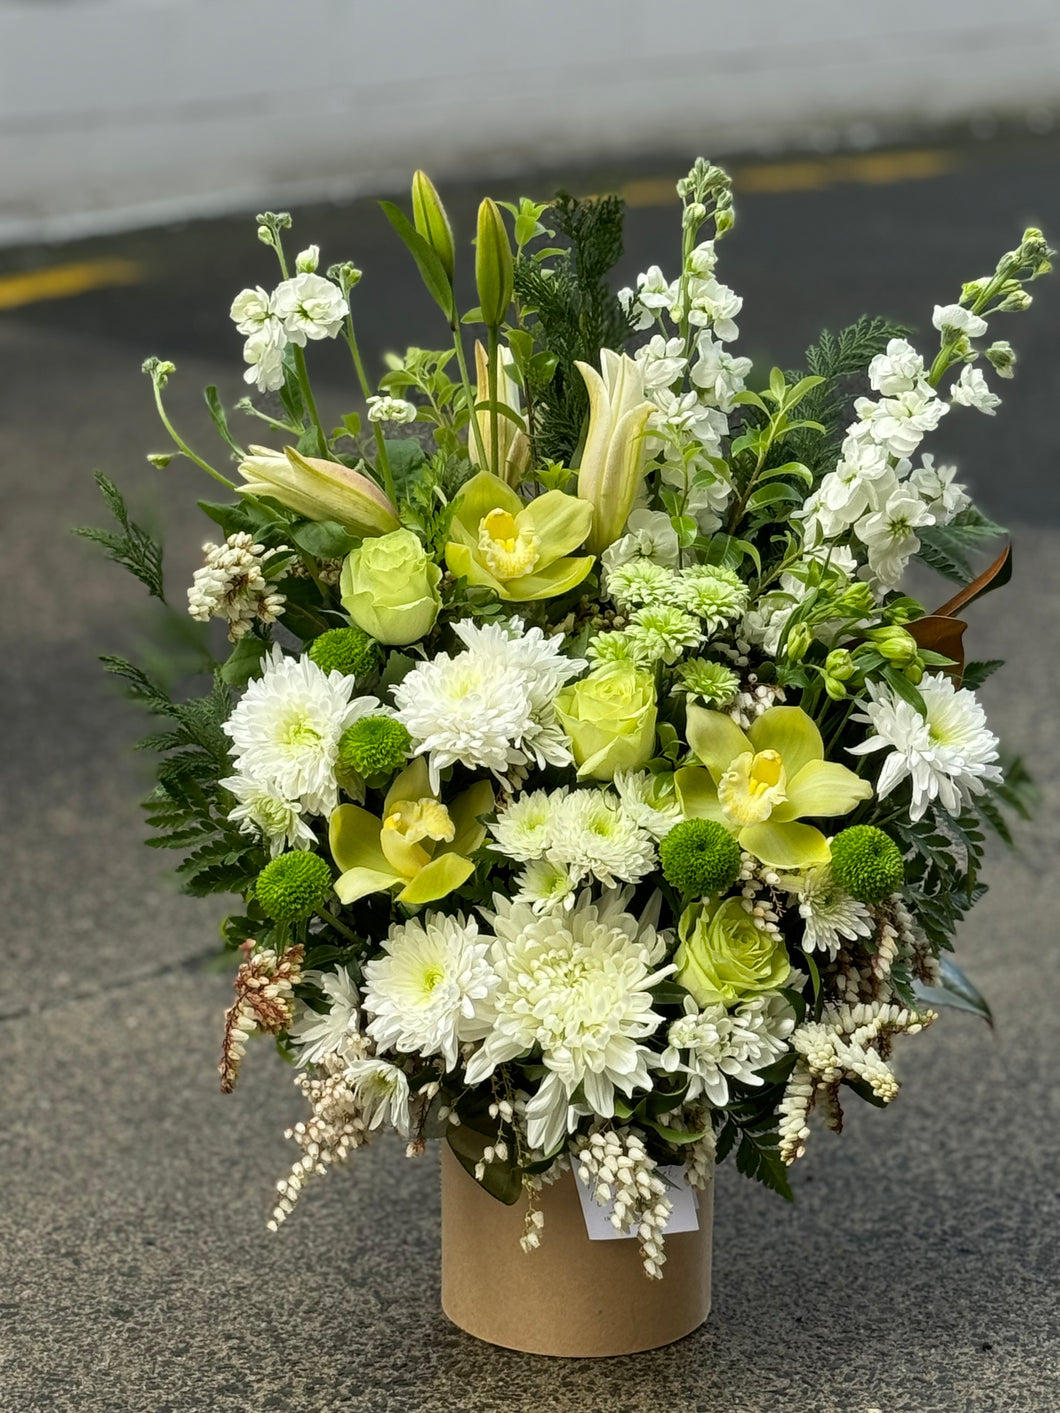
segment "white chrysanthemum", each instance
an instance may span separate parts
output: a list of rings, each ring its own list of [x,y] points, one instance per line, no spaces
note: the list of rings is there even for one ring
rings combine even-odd
[[[519,863],[541,858],[551,846],[553,835],[553,824],[556,808],[566,794],[565,790],[550,794],[542,789],[516,795],[489,827],[495,841],[495,851]]]
[[[528,764],[565,766],[571,763],[570,745],[555,719],[553,700],[560,687],[588,666],[585,660],[564,657],[558,643],[534,628],[524,633],[521,619],[506,624],[479,625],[467,619],[452,626],[468,650],[453,656],[443,654],[414,668],[393,691],[398,716],[417,743],[418,753],[428,755],[432,788],[439,789],[441,771],[457,761],[471,768],[487,769],[502,779],[515,767]]]
[[[998,739],[987,727],[985,712],[972,691],[955,687],[951,679],[939,673],[924,677],[918,688],[927,708],[926,720],[913,705],[898,697],[889,687],[868,683],[870,702],[852,719],[870,724],[876,733],[857,746],[848,748],[851,754],[862,755],[889,748],[877,785],[877,797],[882,799],[907,777],[912,787],[911,819],[920,820],[931,802],[936,800],[952,815],[958,815],[973,795],[983,794],[987,783],[1001,780],[1002,774],[996,763]]]
[[[319,275],[306,272],[282,282],[276,289],[273,296],[274,311],[283,323],[286,334],[291,343],[304,347],[307,339],[316,340],[336,337],[349,311],[346,298],[339,287],[329,280]]]
[[[241,833],[262,836],[268,844],[271,857],[275,857],[287,849],[311,848],[316,841],[313,832],[304,819],[298,801],[289,799],[274,787],[246,774],[238,774],[218,781],[220,785],[236,797],[238,803],[228,816],[229,821],[238,824]]]
[[[673,597],[677,582],[675,574],[670,570],[647,559],[637,558],[611,568],[606,572],[605,587],[607,595],[620,608],[626,610],[640,606],[664,603]]]
[[[845,892],[836,881],[829,864],[809,868],[798,874],[780,876],[780,885],[799,898],[798,910],[804,925],[802,943],[803,949],[827,952],[831,958],[835,957],[843,940],[870,937],[873,931],[872,917],[868,907]]]
[[[344,1072],[344,1077],[349,1084],[366,1125],[370,1131],[388,1123],[402,1136],[407,1138],[412,1130],[409,1108],[409,1081],[403,1070],[383,1059],[366,1057],[350,1061]]]
[[[709,634],[715,633],[722,625],[738,618],[745,612],[748,602],[748,588],[735,572],[720,566],[702,565],[683,570],[677,588],[676,603],[703,621]]]
[[[686,651],[697,646],[702,641],[703,635],[700,621],[680,608],[661,603],[646,606],[635,611],[626,633],[631,640],[642,648],[650,661],[672,664]]]
[[[475,920],[427,913],[427,917],[392,926],[383,947],[384,955],[365,964],[364,1010],[373,1016],[366,1030],[379,1047],[427,1056],[442,1055],[447,1071],[456,1067],[459,1044],[483,1038],[489,1032],[489,1002],[499,980],[489,961],[490,939],[481,937]]]
[[[558,905],[568,909],[574,905],[577,882],[565,865],[547,858],[538,858],[529,862],[516,877],[512,897],[514,902],[529,904],[535,913],[547,912]]]
[[[548,852],[549,861],[565,865],[579,882],[591,876],[610,888],[620,882],[636,882],[650,873],[655,865],[655,850],[651,835],[637,824],[625,809],[617,795],[602,789],[577,790],[557,801],[554,807],[551,824],[551,842]]]
[[[644,642],[636,640],[624,631],[610,631],[596,634],[589,642],[586,650],[589,661],[593,668],[604,664],[616,662],[629,662],[638,667],[645,668],[651,667],[653,659]]]
[[[301,1002],[289,1032],[290,1040],[298,1048],[297,1063],[300,1067],[320,1063],[325,1055],[341,1053],[346,1038],[358,1032],[359,996],[356,984],[348,970],[339,966],[334,972],[322,973],[311,971],[303,974],[302,980],[318,987],[330,1003],[329,1011],[320,1014]]]
[[[537,1152],[553,1152],[578,1122],[572,1099],[579,1088],[584,1096],[583,1110],[605,1118],[613,1116],[616,1091],[627,1096],[650,1085],[651,1052],[641,1043],[655,1031],[662,1019],[652,1008],[651,988],[674,968],[657,966],[664,949],[653,927],[641,923],[623,910],[628,896],[617,892],[597,903],[586,890],[571,910],[538,915],[529,906],[495,896],[493,959],[501,981],[485,1012],[489,1022],[484,1044],[467,1062],[465,1080],[472,1085],[482,1082],[502,1063],[537,1052],[547,1073],[526,1108],[528,1143]]]
[[[289,801],[297,801],[303,810],[314,815],[328,815],[339,803],[334,770],[342,731],[357,719],[385,710],[373,697],[350,698],[356,679],[336,672],[324,673],[306,654],[299,658],[285,657],[277,644],[265,661],[262,676],[250,683],[223,729],[233,742],[232,751],[239,774],[250,776]]]
[[[683,817],[683,811],[677,799],[672,775],[658,776],[646,771],[640,772],[620,771],[615,774],[613,785],[619,796],[623,813],[640,828],[646,831],[656,840],[662,839]]]
[[[719,1003],[700,1010],[691,996],[685,998],[685,1015],[672,1022],[667,1032],[667,1047],[658,1060],[664,1071],[689,1075],[688,1103],[703,1095],[711,1105],[722,1106],[730,1101],[730,1080],[756,1087],[763,1083],[757,1072],[784,1054],[795,1020],[793,1010],[780,993],[767,993],[729,1012]]]

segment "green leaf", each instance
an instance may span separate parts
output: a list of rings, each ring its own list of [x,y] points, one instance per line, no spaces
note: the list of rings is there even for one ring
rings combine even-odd
[[[200,509],[215,523],[219,525],[226,537],[234,533],[251,531],[254,524],[250,502],[243,501],[232,504],[211,502],[200,499],[197,503]]]
[[[93,527],[75,527],[72,534],[100,545],[109,559],[125,568],[146,587],[150,595],[164,602],[162,558],[162,545],[144,528],[130,520],[124,499],[116,484],[101,472],[95,472],[95,480],[98,490],[121,530],[120,534],[109,530]]]
[[[755,512],[768,506],[782,502],[802,503],[804,497],[803,492],[797,487],[781,482],[758,487],[748,499],[746,507],[747,512]]]
[[[450,1148],[466,1172],[489,1194],[508,1206],[515,1205],[522,1192],[522,1177],[518,1169],[511,1164],[491,1163],[486,1165],[484,1176],[481,1180],[475,1177],[475,1167],[480,1162],[487,1143],[487,1136],[476,1132],[462,1122],[459,1126],[450,1125],[446,1135]]]
[[[411,253],[426,287],[448,320],[452,322],[455,316],[455,306],[453,292],[444,265],[432,246],[419,234],[400,209],[390,201],[383,201],[379,204],[390,223]]]
[[[924,718],[927,714],[926,705],[920,692],[899,669],[892,666],[887,666],[882,670],[882,675],[897,696],[915,708]]]
[[[204,398],[214,425],[219,434],[235,455],[242,459],[247,455],[231,435],[227,422],[226,414],[215,386],[211,385],[204,388]]]
[[[301,550],[317,559],[343,558],[360,543],[359,537],[353,535],[337,522],[324,521],[318,522],[306,521],[288,528],[287,532]]]
[[[222,680],[231,687],[242,688],[253,678],[257,676],[268,649],[268,644],[261,639],[249,634],[237,642],[228,658],[221,669]]]
[[[402,438],[386,439],[384,443],[399,499],[408,496],[426,461],[426,457],[422,445],[413,438]]]
[[[805,482],[807,486],[811,486],[814,478],[811,470],[801,462],[793,461],[761,472],[760,480],[764,481],[790,475],[797,477]]]
[[[657,1134],[667,1142],[675,1146],[687,1145],[700,1141],[709,1131],[710,1125],[688,1132],[674,1128],[654,1119],[646,1118],[642,1121]]]
[[[973,690],[978,688],[995,672],[1004,666],[1005,660],[999,659],[968,662],[965,666],[962,678],[962,686]]]
[[[976,987],[947,956],[940,960],[939,986],[935,987],[926,987],[916,983],[915,993],[919,1002],[929,1006],[946,1006],[967,1011],[980,1016],[993,1028],[993,1016],[990,1006]]]

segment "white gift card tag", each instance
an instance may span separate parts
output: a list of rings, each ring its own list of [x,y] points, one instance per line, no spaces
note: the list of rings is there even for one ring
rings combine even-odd
[[[673,1208],[665,1229],[665,1235],[698,1230],[698,1196],[688,1184],[684,1165],[659,1167],[658,1172],[668,1185],[667,1196]],[[633,1238],[637,1233],[636,1223],[629,1232],[617,1230],[610,1221],[615,1204],[599,1205],[593,1200],[589,1186],[582,1181],[575,1161],[574,1174],[589,1240],[608,1240]]]

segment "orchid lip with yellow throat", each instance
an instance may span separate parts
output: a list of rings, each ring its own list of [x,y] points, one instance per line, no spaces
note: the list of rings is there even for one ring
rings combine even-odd
[[[396,889],[396,900],[413,906],[438,900],[466,882],[475,868],[471,858],[484,842],[486,830],[480,819],[493,807],[494,795],[489,782],[479,781],[446,806],[430,791],[427,761],[420,756],[396,778],[385,799],[381,818],[354,804],[341,804],[330,817],[329,840],[332,856],[342,872],[334,887],[340,901],[347,905],[371,893]]]
[[[801,708],[777,706],[768,710],[745,732],[726,714],[690,705],[687,716],[687,741],[702,765],[684,767],[675,773],[675,783],[686,817],[713,819],[735,832],[741,846],[765,864],[781,868],[801,868],[828,862],[831,850],[822,831],[798,821],[806,817],[826,818],[844,815],[872,794],[872,786],[843,765],[826,761],[819,729]]]
[[[584,501],[552,490],[526,504],[501,478],[483,470],[464,485],[454,500],[450,542],[446,545],[446,562],[451,572],[473,584],[490,588],[502,599],[519,602],[558,596],[582,582],[592,566],[593,556],[572,557],[571,552],[584,542],[592,524],[592,510]]]

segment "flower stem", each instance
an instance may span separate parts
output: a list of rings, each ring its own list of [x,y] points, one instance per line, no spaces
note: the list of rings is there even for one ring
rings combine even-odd
[[[361,946],[361,939],[332,913],[326,909],[322,907],[316,909],[318,915],[337,931],[356,945]]]
[[[385,491],[393,506],[397,509],[397,499],[395,485],[382,430],[378,423],[372,423],[377,449],[377,463],[383,477]],[[346,319],[346,339],[351,355],[362,394],[366,401],[372,394],[357,341],[351,312]]]
[[[327,457],[328,444],[312,390],[303,349],[295,344],[294,355],[296,368],[304,399],[317,435],[318,449],[320,456]]]
[[[474,409],[474,399],[471,392],[467,367],[458,320],[454,317],[450,326],[454,341],[454,346],[461,375],[461,379],[470,418],[470,426],[474,436],[480,465],[483,470],[488,469],[488,461],[481,432]]]
[[[161,395],[161,390],[157,379],[152,379],[157,410],[164,427],[181,453],[217,481],[231,490],[235,490],[235,483],[211,466],[194,452],[177,432],[165,411]]]
[[[499,342],[497,329],[491,325],[488,330],[488,379],[490,403],[489,415],[490,425],[492,469],[494,475],[502,477],[503,473],[499,463],[498,406],[498,380]]]

